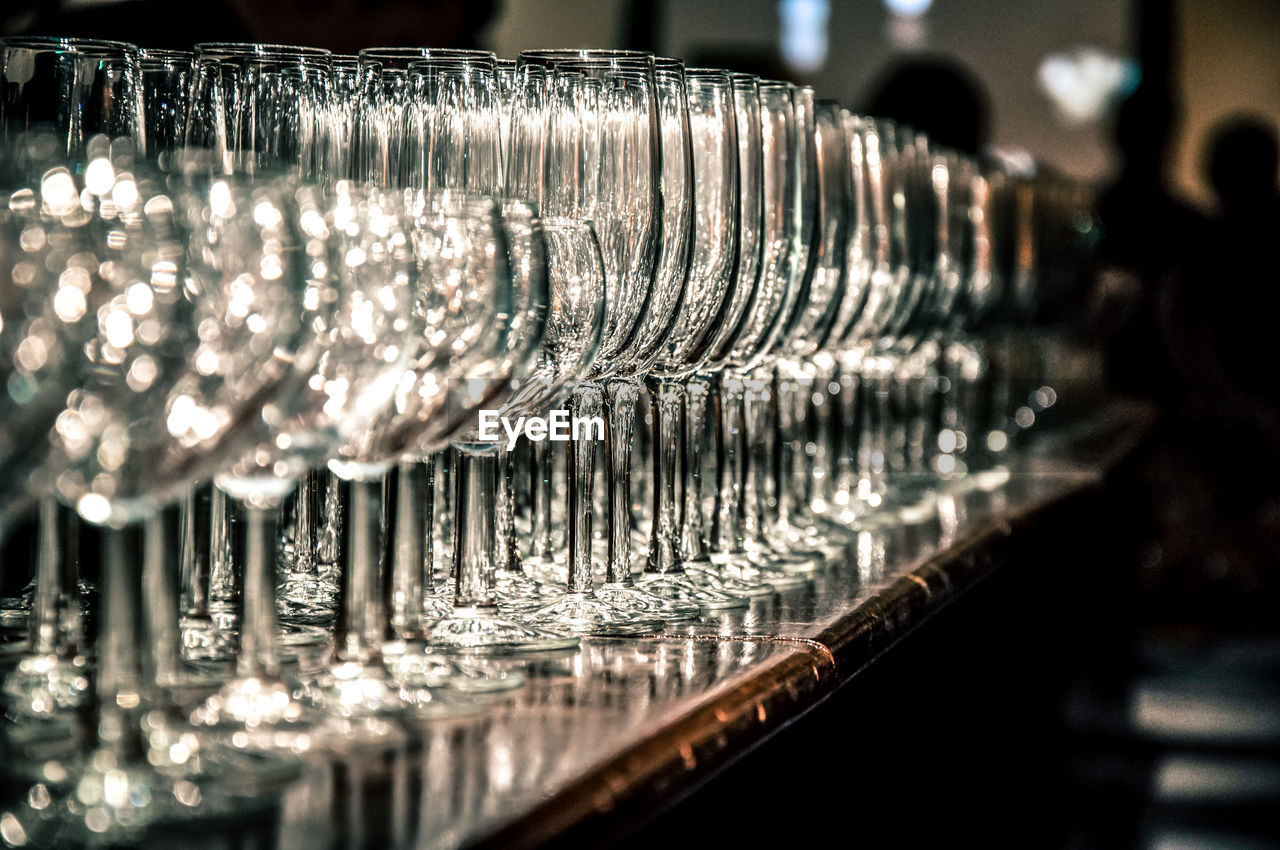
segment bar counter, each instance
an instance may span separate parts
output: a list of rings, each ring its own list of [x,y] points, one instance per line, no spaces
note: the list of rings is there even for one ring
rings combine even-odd
[[[1039,443],[1003,475],[943,491],[935,509],[910,519],[866,525],[841,563],[829,565],[805,586],[753,601],[751,607],[638,638],[585,638],[578,652],[507,662],[528,675],[527,685],[466,716],[427,722],[420,726],[408,751],[359,752],[308,771],[269,825],[281,847],[313,849],[330,846],[511,847],[598,844],[626,834],[816,707],[937,613],[993,573],[1020,565],[1034,570],[1037,552],[1056,545],[1062,522],[1099,494],[1109,472],[1130,453],[1154,420],[1148,408],[1121,404]]]

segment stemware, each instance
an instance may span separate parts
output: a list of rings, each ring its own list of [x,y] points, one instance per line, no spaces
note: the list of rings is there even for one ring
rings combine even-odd
[[[179,732],[165,718],[172,667],[164,653],[176,649],[176,583],[168,578],[175,563],[174,512],[160,510],[234,445],[240,413],[255,400],[252,383],[271,380],[272,370],[264,367],[230,388],[227,382],[198,380],[201,357],[217,318],[209,312],[214,290],[229,282],[211,273],[210,258],[223,259],[226,242],[213,237],[239,230],[234,250],[262,260],[250,245],[247,207],[233,226],[207,218],[204,228],[188,231],[190,207],[208,211],[208,203],[186,187],[166,193],[142,166],[121,158],[94,157],[85,173],[85,192],[74,203],[83,216],[64,211],[62,224],[80,227],[85,243],[66,261],[64,283],[76,283],[82,309],[94,319],[93,333],[80,350],[78,379],[51,434],[56,452],[54,490],[85,519],[104,528],[103,606],[97,669],[98,732],[91,750],[65,773],[75,780],[63,812],[74,828],[123,837],[155,819],[174,816],[197,803],[192,796],[183,801],[182,783],[207,782],[219,757],[208,748],[169,749]],[[192,248],[197,261],[187,267],[183,235],[200,234]],[[289,322],[281,322],[269,340],[287,345]],[[107,174],[111,177],[91,186],[90,173]]]
[[[669,599],[693,603],[708,611],[745,607],[750,597],[773,593],[771,585],[743,581],[723,574],[713,562],[703,520],[702,461],[701,439],[705,428],[707,404],[715,377],[722,368],[759,294],[759,273],[762,247],[763,195],[762,122],[758,79],[752,75],[734,74],[730,76],[736,155],[738,203],[729,224],[736,227],[736,244],[726,299],[719,307],[724,313],[714,334],[710,334],[698,370],[684,377],[684,450],[680,456],[686,483],[682,500],[683,575],[679,569],[647,568],[641,582],[646,590]],[[655,452],[662,452],[670,444],[661,438],[655,441]],[[695,231],[695,239],[709,238],[707,233]],[[712,535],[719,538],[719,517]]]
[[[478,651],[522,651],[568,649],[577,645],[577,637],[532,626],[504,615],[498,608],[495,587],[499,479],[501,471],[502,444],[482,430],[476,411],[485,409],[497,418],[522,413],[547,393],[547,381],[555,377],[540,368],[541,347],[550,323],[545,238],[528,205],[513,203],[506,204],[507,224],[504,234],[511,246],[509,253],[513,269],[519,269],[519,282],[513,304],[510,333],[490,364],[479,365],[503,377],[500,389],[466,408],[466,416],[444,436],[452,443],[455,485],[454,594],[451,611],[426,625],[429,646]],[[479,369],[464,379],[473,383],[483,379],[484,371]]]
[[[2,403],[6,426],[0,454],[9,485],[0,497],[0,539],[34,496],[42,498],[34,582],[17,599],[5,601],[5,623],[27,625],[29,652],[6,681],[6,690],[22,710],[49,711],[74,707],[88,696],[81,647],[82,591],[77,553],[80,524],[73,513],[55,505],[46,466],[52,445],[46,437],[77,377],[71,370],[93,324],[69,279],[46,280],[46,275],[67,261],[66,246],[49,243],[43,218],[53,218],[55,231],[83,240],[89,215],[77,207],[71,173],[82,173],[99,193],[112,189],[112,159],[131,160],[145,145],[140,109],[137,48],[127,44],[89,39],[9,38],[0,41],[5,86],[0,105],[0,128],[4,141],[0,177],[10,190],[10,224],[24,228],[7,236],[6,255],[11,268],[3,311],[9,389]],[[40,204],[47,194],[52,200],[49,210]],[[67,215],[76,220],[61,228]],[[43,284],[58,285],[51,293]]]
[[[699,473],[698,463],[686,463],[691,451],[696,462],[699,424],[694,424],[693,439],[681,440],[685,380],[691,379],[712,354],[712,344],[728,322],[735,299],[735,265],[738,261],[739,219],[742,213],[739,177],[739,143],[733,80],[727,72],[711,69],[691,69],[685,71],[694,211],[687,293],[684,306],[651,371],[650,385],[653,438],[653,503],[651,537],[644,579],[645,590],[663,594],[662,598],[715,608],[739,602],[712,589],[695,587],[684,576],[685,560],[708,561],[702,530],[700,508],[684,495],[692,486],[683,473],[691,466]]]
[[[717,409],[719,413],[717,475],[721,479],[716,508],[717,550],[712,559],[732,576],[750,581],[763,581],[777,589],[804,584],[803,578],[783,570],[774,554],[761,547],[747,545],[759,529],[759,463],[752,462],[764,433],[767,380],[754,373],[775,342],[783,320],[794,301],[798,273],[800,224],[797,116],[791,84],[763,80],[759,84],[761,137],[763,214],[760,239],[761,255],[754,299],[740,321],[734,337],[716,353],[724,358]]]
[[[683,288],[683,272],[657,279],[662,171],[662,135],[651,55],[605,51],[536,51],[520,55],[520,98],[513,121],[509,177],[515,176],[518,191],[540,198],[544,206],[596,224],[605,262],[606,280],[604,341],[591,376],[574,391],[574,413],[585,420],[606,413],[605,450],[611,461],[607,468],[607,579],[621,585],[630,581],[630,503],[628,479],[638,381],[675,314]],[[593,592],[591,570],[591,494],[594,458],[593,440],[576,440],[569,448],[569,556],[567,593],[528,615],[536,621],[594,633],[632,633],[661,626],[651,608],[637,620],[636,612],[602,600]],[[540,127],[548,134],[534,163],[517,163],[517,145],[531,150]],[[514,174],[521,167],[530,168],[530,175]]]
[[[337,152],[332,57],[328,50],[272,44],[209,42],[197,44],[184,138],[183,167],[188,172],[271,176],[285,174],[324,185],[333,178]],[[239,506],[212,484],[202,484],[188,497],[189,527],[203,539],[207,527],[210,550],[189,546],[183,585],[187,616],[184,622],[184,650],[191,660],[226,662],[234,647],[236,595],[240,593],[232,530],[242,524]],[[332,618],[333,585],[321,578],[314,550],[314,529],[296,527],[311,518],[315,481],[310,475],[296,500],[291,493],[283,500],[292,518],[282,539],[285,556],[277,600],[281,616],[293,623],[326,622]],[[301,626],[282,627],[282,636],[314,646],[324,639],[322,631]]]
[[[810,401],[822,378],[814,359],[845,310],[850,267],[850,198],[853,158],[845,133],[845,116],[837,103],[819,100],[814,106],[813,138],[814,172],[813,202],[815,223],[809,262],[793,312],[778,339],[777,350],[778,467],[775,486],[776,514],[767,534],[774,549],[814,552],[819,556],[799,565],[816,566],[827,559],[840,557],[851,538],[835,529],[822,529],[809,509],[811,480],[802,443],[810,440]],[[859,283],[854,282],[853,300],[859,296]],[[820,392],[826,393],[824,380]]]

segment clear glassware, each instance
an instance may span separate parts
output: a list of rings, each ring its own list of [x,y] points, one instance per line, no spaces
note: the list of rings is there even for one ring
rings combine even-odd
[[[508,175],[521,166],[534,171],[524,194],[541,198],[543,206],[593,221],[604,254],[607,285],[604,341],[594,374],[575,391],[574,410],[579,417],[609,416],[604,448],[609,455],[608,576],[612,580],[630,571],[630,503],[628,481],[638,375],[656,355],[656,339],[669,327],[683,289],[683,276],[671,281],[656,281],[661,181],[661,132],[651,56],[636,54],[549,51],[520,55],[521,91],[517,108],[528,112],[513,119],[513,152]],[[660,628],[661,620],[599,600],[592,589],[590,510],[595,445],[589,440],[576,440],[570,448],[569,587],[565,595],[529,613],[534,621],[595,634],[628,634]],[[533,161],[516,165],[514,150],[540,126],[553,139]],[[576,162],[583,162],[580,175],[553,186]]]
[[[898,148],[899,129],[890,121],[850,116],[847,122],[857,126],[849,135],[859,143],[854,162],[861,167],[862,179],[858,181],[866,222],[857,229],[867,249],[855,249],[851,255],[862,264],[854,281],[862,281],[864,292],[857,307],[846,311],[847,321],[834,332],[828,348],[837,366],[834,381],[839,390],[831,397],[830,420],[838,436],[832,487],[828,495],[829,510],[819,515],[844,528],[857,522],[883,503],[887,437],[883,414],[888,395],[880,402],[879,392],[889,392],[881,379],[882,371],[872,345],[891,325],[911,275],[906,237],[905,190],[901,173],[904,167]],[[853,429],[840,429],[841,423],[853,423]]]
[[[0,497],[0,537],[29,500],[40,494],[39,533],[34,581],[19,599],[5,601],[4,621],[27,626],[28,652],[4,683],[15,710],[47,716],[81,705],[88,696],[81,630],[82,611],[78,551],[80,524],[75,514],[55,505],[47,466],[51,446],[46,436],[78,379],[79,350],[95,329],[81,297],[59,278],[56,291],[41,286],[47,271],[65,267],[67,245],[52,245],[43,234],[54,232],[76,244],[94,246],[87,233],[90,216],[68,193],[75,190],[72,168],[84,172],[95,161],[94,189],[111,188],[111,157],[129,163],[145,146],[139,103],[138,54],[133,45],[89,39],[11,38],[0,40],[7,94],[0,103],[0,131],[5,141],[0,177],[15,191],[9,197],[10,224],[25,223],[30,229],[6,236],[9,292],[4,305],[6,346],[11,345],[6,365],[11,388],[4,401],[7,431],[2,462],[13,484]]]
[[[428,185],[453,193],[464,192],[463,184],[492,193],[500,188],[501,164],[493,54],[484,51],[417,48],[370,48],[360,52],[360,64],[371,83],[367,86],[361,132],[362,179],[423,192]],[[435,485],[445,470],[433,453],[448,444],[448,435],[464,426],[465,418],[453,415],[467,408],[454,405],[452,409],[408,420],[400,426],[417,434],[405,438],[406,454],[400,459],[394,506],[413,521],[396,524],[391,582],[396,592],[397,663],[411,663],[414,669],[430,670],[434,682],[440,669],[458,665],[426,648],[426,625],[453,610],[450,582],[435,579],[436,524],[447,518],[448,502],[437,511]],[[511,683],[514,679],[494,674],[493,684]],[[473,685],[479,668],[471,667],[466,682]],[[483,104],[483,109],[470,114],[464,111],[471,104]],[[471,157],[485,165],[472,171]]]
[[[778,339],[775,359],[778,420],[776,455],[778,460],[775,486],[776,512],[765,531],[774,549],[812,553],[809,560],[797,566],[818,567],[828,559],[840,559],[853,537],[818,521],[809,508],[812,476],[805,444],[812,441],[810,408],[815,389],[825,393],[831,375],[817,366],[813,357],[822,349],[845,306],[846,280],[851,268],[848,259],[852,178],[852,156],[845,134],[845,115],[837,102],[819,101],[813,103],[812,142],[806,145],[812,155],[813,184],[810,205],[815,224],[805,273],[801,280],[795,306]]]
[[[497,495],[501,444],[486,438],[479,428],[477,411],[486,409],[500,416],[519,412],[527,395],[541,396],[546,391],[544,375],[539,371],[540,351],[549,324],[546,250],[542,232],[528,206],[509,203],[501,250],[509,250],[512,266],[520,272],[511,314],[513,319],[505,340],[494,353],[493,363],[459,377],[472,387],[476,401],[444,436],[451,443],[455,500],[453,606],[448,613],[425,626],[430,647],[495,652],[566,649],[577,645],[576,637],[531,626],[503,614],[498,608],[495,587],[497,544]],[[477,392],[488,384],[487,397]]]
[[[758,79],[752,75],[732,74],[730,79],[737,146],[738,207],[733,222],[737,228],[737,244],[723,321],[707,341],[707,347],[697,371],[684,379],[685,445],[681,460],[686,470],[682,502],[685,575],[647,571],[641,582],[651,592],[672,599],[696,603],[706,611],[745,607],[750,597],[773,594],[772,585],[727,576],[711,559],[711,536],[719,540],[721,527],[718,514],[711,530],[704,522],[702,439],[707,423],[708,404],[716,375],[723,369],[760,291],[758,284],[762,246],[763,199],[762,128]],[[724,463],[717,463],[717,470],[723,469]],[[702,238],[695,229],[695,238]]]
[[[121,156],[137,156],[145,144],[142,128],[137,47],[126,43],[94,39],[43,37],[13,37],[0,40],[4,54],[6,85],[0,104],[0,120],[6,152],[0,184],[14,187],[40,185],[47,167],[68,165],[75,174],[87,167],[90,139],[99,151],[104,143]],[[34,583],[30,583],[18,599],[4,600],[0,621],[17,625],[26,623],[34,596]],[[14,503],[0,502],[0,533],[22,509],[31,492],[17,486],[6,491]],[[40,439],[20,457],[29,474],[46,454]],[[70,546],[78,530],[74,520],[65,526],[62,539],[48,542],[57,547]],[[21,390],[16,399],[34,413],[41,408],[24,400]],[[70,559],[58,558],[59,562],[72,566]],[[32,623],[31,632],[41,627]]]
[[[535,370],[502,409],[508,420],[524,415],[545,416],[568,397],[575,384],[591,372],[599,349],[603,326],[605,281],[602,256],[591,224],[564,218],[543,218],[536,221],[546,248],[547,270],[551,299],[547,328]],[[499,449],[499,470],[496,567],[497,592],[500,604],[533,608],[560,594],[531,576],[524,569],[515,530],[514,453],[504,444]],[[531,450],[547,458],[550,440],[530,441]],[[538,498],[550,500],[549,480],[545,491],[539,486]],[[550,550],[549,540],[542,542],[541,551]],[[545,523],[539,533],[550,536]]]
[[[96,320],[93,334],[81,350],[79,378],[51,435],[56,453],[54,490],[88,521],[103,526],[106,545],[97,674],[98,734],[91,750],[68,768],[75,788],[58,814],[72,829],[111,834],[120,841],[155,819],[197,816],[193,800],[182,803],[182,783],[205,782],[213,806],[215,765],[225,757],[210,748],[175,750],[167,746],[182,733],[165,715],[173,703],[177,625],[174,512],[160,510],[235,445],[238,415],[256,394],[237,396],[220,383],[196,380],[210,325],[208,293],[220,283],[205,265],[220,249],[202,240],[220,226],[209,221],[190,247],[199,260],[186,265],[189,204],[205,207],[186,187],[170,194],[138,164],[101,154],[88,160],[84,193],[76,199],[86,244],[65,267],[83,280],[83,309]],[[236,762],[246,779],[285,778],[291,769],[249,770],[249,762]],[[246,381],[267,379],[267,369]]]
[[[649,384],[653,435],[653,502],[650,545],[643,582],[646,592],[659,591],[670,604],[716,607],[726,599],[721,593],[692,585],[685,576],[685,561],[710,563],[701,524],[701,512],[686,495],[693,485],[684,475],[692,465],[699,473],[697,440],[683,432],[688,419],[684,387],[711,355],[712,344],[729,319],[734,296],[740,213],[739,148],[732,77],[727,72],[711,69],[685,70],[690,143],[691,188],[693,212],[689,277],[684,305],[651,372]]]
[[[720,446],[725,462],[716,464],[721,483],[717,507],[717,522],[723,532],[713,560],[732,576],[750,581],[763,581],[779,589],[801,585],[806,580],[779,567],[775,554],[757,543],[761,478],[756,474],[766,412],[768,379],[755,371],[772,347],[794,299],[799,267],[799,178],[796,111],[791,84],[761,80],[759,90],[763,168],[762,191],[764,215],[761,231],[761,253],[756,295],[732,344],[723,347],[725,368],[719,379]]]

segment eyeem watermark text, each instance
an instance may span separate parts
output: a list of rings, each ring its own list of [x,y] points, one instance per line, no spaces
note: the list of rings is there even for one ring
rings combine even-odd
[[[548,441],[563,442],[583,440],[604,440],[605,424],[603,418],[598,416],[586,417],[571,416],[567,410],[555,410],[547,417],[519,417],[513,422],[496,410],[480,410],[478,435],[480,440],[488,442],[497,442],[501,440],[500,428],[506,434],[508,451],[513,450],[521,433],[532,442]]]

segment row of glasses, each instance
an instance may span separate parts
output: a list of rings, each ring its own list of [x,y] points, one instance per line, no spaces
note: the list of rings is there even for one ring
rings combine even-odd
[[[940,462],[982,425],[983,331],[1024,289],[996,285],[1004,178],[891,123],[855,116],[804,88],[626,51],[533,51],[508,64],[480,51],[374,48],[354,58],[276,45],[202,44],[190,55],[67,40],[19,46],[6,73],[61,90],[82,106],[35,120],[36,90],[6,87],[5,236],[5,358],[13,425],[2,457],[23,483],[4,494],[13,510],[40,500],[42,516],[30,655],[5,687],[40,743],[74,737],[68,711],[90,701],[100,723],[33,781],[66,802],[25,812],[31,823],[127,839],[148,824],[239,804],[226,779],[247,776],[258,789],[287,779],[298,755],[360,744],[403,744],[402,725],[477,708],[463,693],[519,687],[523,677],[485,660],[494,653],[574,649],[580,635],[635,635],[800,585],[850,543],[849,523],[890,502],[912,504],[924,492],[895,471],[953,473]],[[519,552],[512,456],[478,424],[481,409],[508,419],[543,416],[567,397],[578,416],[603,422],[606,498],[594,499],[594,440],[576,439],[568,452],[566,554],[552,546],[549,475],[537,476],[534,552]],[[65,507],[105,530],[102,621],[96,665],[74,620],[80,596]],[[637,402],[648,385],[654,459],[648,553],[637,580],[630,480]],[[432,553],[431,476],[447,447],[452,493],[452,581],[438,582]],[[597,586],[591,514],[604,502],[603,582]],[[1076,206],[1036,207],[1048,233]],[[707,437],[714,451],[716,488],[705,494]],[[534,445],[535,467],[548,465],[544,443]]]

